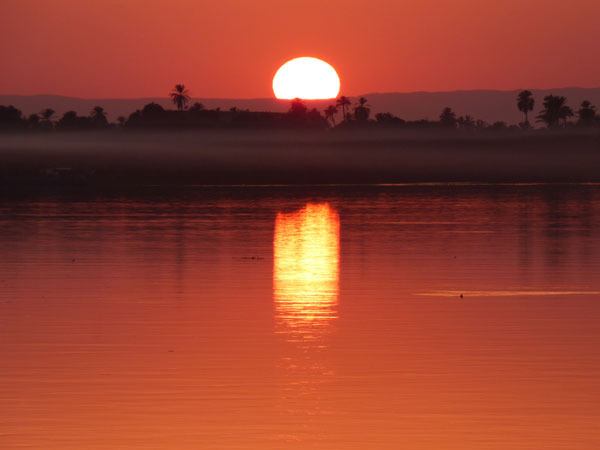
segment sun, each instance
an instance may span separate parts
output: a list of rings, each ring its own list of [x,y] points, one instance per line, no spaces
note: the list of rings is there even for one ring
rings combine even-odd
[[[340,79],[336,71],[331,65],[324,61],[313,57],[299,57],[288,61],[279,68],[273,79],[273,90],[276,98],[289,100],[296,98],[308,100],[327,99],[336,98],[340,90]]]

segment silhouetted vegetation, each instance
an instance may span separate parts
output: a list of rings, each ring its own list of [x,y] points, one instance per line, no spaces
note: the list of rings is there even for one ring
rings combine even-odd
[[[405,125],[406,121],[388,112],[384,113],[377,113],[375,116],[376,123],[381,126],[390,127],[400,127]]]
[[[354,118],[357,122],[361,123],[368,122],[370,115],[370,108],[367,103],[367,99],[361,96],[358,101],[358,105],[354,109]]]
[[[529,114],[535,109],[534,93],[526,89],[517,95],[517,109],[523,113],[523,121],[517,125],[501,122],[487,123],[468,114],[459,116],[451,107],[443,108],[437,120],[422,119],[409,121],[387,112],[377,112],[373,118],[367,98],[361,97],[354,102],[349,97],[341,96],[321,112],[308,106],[306,102],[296,99],[291,102],[289,111],[285,113],[242,110],[234,107],[226,111],[219,109],[208,109],[200,102],[193,103],[189,92],[185,85],[178,83],[168,95],[176,109],[167,109],[156,103],[150,103],[126,117],[121,115],[114,123],[110,123],[103,107],[97,106],[86,116],[80,116],[74,111],[66,111],[57,121],[55,111],[50,108],[26,117],[14,106],[0,106],[0,131],[72,131],[118,129],[124,130],[177,129],[292,129],[296,128],[345,130],[382,129],[430,130],[436,129],[466,133],[474,133],[482,131],[505,132],[515,132],[533,129],[529,121]],[[544,97],[542,109],[536,117],[537,122],[552,130],[570,128],[600,128],[600,118],[594,106],[588,100],[582,103],[576,114],[568,105],[565,97],[551,95]]]
[[[318,110],[314,108],[309,110],[302,100],[298,99],[294,99],[291,104],[290,111],[281,118],[284,124],[295,127],[310,127],[323,128],[327,127],[327,120],[322,116]]]
[[[0,105],[0,130],[16,130],[24,128],[24,122],[22,116],[22,112],[13,106],[12,105],[6,106]]]
[[[445,107],[440,115],[439,121],[441,126],[447,128],[456,128],[457,124],[457,120],[456,115],[450,107]]]
[[[341,107],[342,115],[342,122],[347,120],[348,118],[347,108],[351,107],[351,102],[349,98],[345,96],[341,96],[336,100],[336,104],[340,109]]]
[[[327,120],[331,121],[332,128],[336,126],[336,116],[338,112],[338,108],[334,105],[329,105],[324,111],[325,116]]]
[[[590,127],[597,123],[599,118],[596,113],[596,107],[586,100],[582,102],[581,106],[577,113],[578,119],[577,125],[584,127]]]
[[[170,95],[173,102],[176,106],[179,111],[182,111],[186,109],[188,104],[190,100],[189,92],[183,84],[177,84],[174,88]]]
[[[107,119],[107,115],[103,108],[99,106],[95,106],[90,115],[90,121],[91,125],[95,128],[106,128],[109,124]]]
[[[549,95],[544,98],[543,107],[544,108],[537,117],[538,121],[544,123],[549,128],[557,128],[562,125],[563,127],[567,126],[568,119],[574,115],[573,111],[567,104],[567,99],[562,96],[557,96]]]
[[[60,130],[72,130],[91,129],[91,122],[89,117],[78,116],[75,111],[66,111],[56,124],[56,128]]]
[[[525,90],[520,92],[517,98],[517,106],[519,110],[524,114],[524,120],[522,124],[524,128],[529,128],[530,126],[528,114],[534,110],[535,102],[532,92],[528,90]]]
[[[47,108],[40,112],[41,119],[40,124],[44,129],[49,130],[50,130],[54,128],[54,124],[52,120],[55,114],[54,110],[50,108]]]

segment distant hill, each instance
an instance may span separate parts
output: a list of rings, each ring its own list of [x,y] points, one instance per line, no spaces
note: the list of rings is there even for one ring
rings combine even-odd
[[[374,113],[381,112],[390,112],[404,119],[413,120],[425,118],[436,119],[443,108],[447,106],[451,107],[460,115],[468,114],[477,119],[481,119],[489,122],[504,121],[511,123],[518,123],[522,117],[516,106],[516,97],[519,90],[509,91],[485,90],[465,91],[396,93],[373,93],[365,94]],[[55,109],[59,115],[69,110],[73,110],[80,114],[88,114],[93,107],[99,105],[106,109],[112,121],[121,115],[126,116],[150,102],[155,102],[167,107],[173,107],[168,98],[108,99],[88,99],[51,95],[20,96],[16,95],[0,95],[0,105],[12,104],[27,114],[35,113],[49,107]],[[233,107],[258,111],[287,111],[290,102],[266,98],[260,99],[228,99],[200,98],[192,101],[199,101],[208,108],[219,108],[227,110]],[[532,89],[536,100],[536,108],[532,118],[541,107],[543,97],[550,94],[567,96],[569,105],[576,111],[583,100],[588,100],[600,107],[600,88],[557,88],[555,89]],[[308,104],[322,110],[333,101],[313,101]]]

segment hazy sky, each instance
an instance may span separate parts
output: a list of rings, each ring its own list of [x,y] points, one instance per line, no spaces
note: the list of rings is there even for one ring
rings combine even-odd
[[[184,82],[196,97],[272,97],[271,79],[279,65],[292,57],[306,55],[322,57],[335,66],[342,78],[342,92],[350,95],[373,92],[491,88],[508,89],[525,87],[600,86],[600,0],[302,0],[0,0],[0,94],[50,93],[88,97],[119,97],[164,96],[175,82]]]

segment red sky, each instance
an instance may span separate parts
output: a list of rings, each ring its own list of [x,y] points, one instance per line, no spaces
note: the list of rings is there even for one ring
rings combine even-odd
[[[121,97],[164,96],[175,82],[184,82],[196,97],[271,97],[271,78],[280,64],[292,57],[306,55],[322,57],[337,68],[341,76],[343,93],[350,95],[373,92],[428,90],[542,88],[569,86],[600,87],[600,25],[600,0],[555,0],[270,0],[2,0],[0,4],[0,94],[50,93],[86,97]]]

